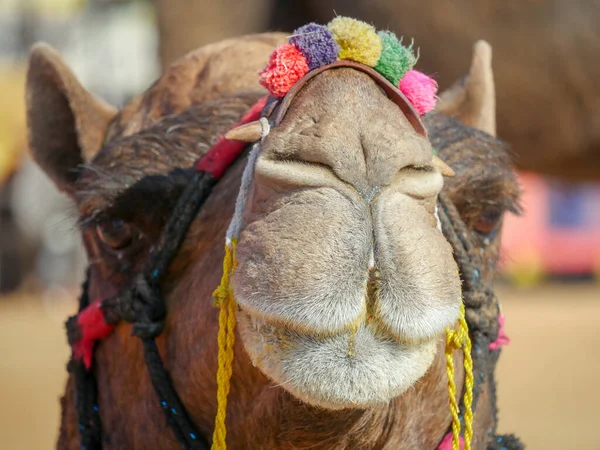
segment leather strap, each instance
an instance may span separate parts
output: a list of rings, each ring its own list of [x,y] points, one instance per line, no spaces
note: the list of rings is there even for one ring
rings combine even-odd
[[[312,70],[297,82],[293,86],[283,98],[279,100],[271,97],[263,110],[263,115],[270,118],[271,128],[280,124],[284,118],[294,98],[307,83],[314,77],[327,70],[331,70],[341,68],[351,68],[367,74],[382,88],[387,95],[402,111],[417,133],[427,138],[427,132],[418,114],[403,93],[383,76],[370,67],[353,61],[343,60]]]

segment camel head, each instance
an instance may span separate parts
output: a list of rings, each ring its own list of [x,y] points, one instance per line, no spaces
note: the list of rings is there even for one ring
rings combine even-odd
[[[410,111],[401,109],[369,74],[339,64],[314,76],[282,104],[289,106],[283,120],[262,139],[245,208],[233,283],[245,347],[255,365],[281,386],[308,403],[329,408],[367,407],[386,403],[401,394],[421,378],[432,363],[440,337],[457,321],[461,299],[461,280],[451,247],[442,232],[437,214],[437,197],[442,189],[444,166],[440,167],[430,142],[421,132]],[[474,125],[495,132],[495,125],[488,48],[484,43],[474,61],[474,74],[487,78],[477,101],[491,103],[482,114],[473,114]],[[459,106],[450,96],[459,96],[457,88],[445,95],[445,105]]]
[[[262,140],[242,219],[233,284],[238,307],[239,334],[252,364],[278,385],[308,404],[332,409],[369,407],[386,403],[414,385],[430,367],[446,328],[455,325],[461,300],[461,280],[452,250],[440,229],[436,206],[438,193],[446,188],[473,233],[487,240],[481,251],[488,263],[482,276],[490,277],[497,254],[497,231],[503,214],[515,200],[516,189],[505,147],[489,134],[494,134],[493,89],[487,44],[474,55],[485,60],[441,101],[439,110],[424,119],[431,136],[427,139],[369,75],[349,67],[327,70],[317,75],[296,94],[281,122]],[[92,296],[109,297],[130,284],[154,247],[168,215],[188,178],[179,168],[189,168],[264,92],[256,82],[256,74],[283,35],[259,35],[211,46],[176,63],[149,90],[119,111],[86,92],[53,49],[41,46],[33,50],[28,77],[29,142],[34,158],[58,186],[73,198],[79,210],[84,241],[92,264]],[[226,177],[217,185],[210,208],[222,202],[222,216],[201,211],[174,263],[165,289],[169,324],[164,339],[180,342],[179,358],[196,342],[214,341],[192,323],[211,299],[194,296],[200,283],[217,283],[221,270],[214,253],[230,220],[241,173],[238,166],[236,179]],[[451,164],[457,175],[446,185],[433,151]],[[171,373],[174,378],[191,376],[175,364]],[[483,217],[487,220],[485,230],[478,232]]]

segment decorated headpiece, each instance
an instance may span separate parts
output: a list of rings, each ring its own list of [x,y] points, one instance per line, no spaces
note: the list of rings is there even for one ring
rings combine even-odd
[[[364,22],[351,18],[339,16],[332,20],[327,26],[311,23],[295,30],[289,40],[275,49],[271,55],[268,64],[260,74],[260,82],[270,93],[274,97],[280,99],[302,78],[310,72],[340,60],[353,61],[372,68],[403,93],[418,114],[424,114],[435,108],[437,87],[436,81],[424,74],[413,69],[418,59],[414,52],[412,43],[406,47],[391,31],[376,31],[374,27]]]

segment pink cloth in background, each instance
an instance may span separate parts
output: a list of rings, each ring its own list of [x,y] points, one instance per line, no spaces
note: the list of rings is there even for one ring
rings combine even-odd
[[[519,173],[519,183],[522,189],[520,202],[523,208],[523,213],[520,217],[510,213],[505,215],[502,233],[501,270],[513,274],[533,270],[539,270],[544,274],[566,275],[571,274],[594,273],[600,263],[600,189],[600,184],[577,184],[585,212],[580,219],[581,223],[575,226],[558,226],[551,223],[551,194],[556,187],[543,177],[530,173]]]

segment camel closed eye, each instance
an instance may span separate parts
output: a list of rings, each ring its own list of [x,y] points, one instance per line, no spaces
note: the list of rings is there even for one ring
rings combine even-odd
[[[411,164],[404,167],[399,171],[402,172],[416,172],[420,173],[425,172],[425,173],[429,172],[433,172],[434,170],[433,166],[426,165],[420,166]]]
[[[409,165],[402,168],[395,177],[393,182],[404,194],[416,199],[421,200],[436,196],[440,191],[443,185],[443,177],[431,166],[423,166]]]

